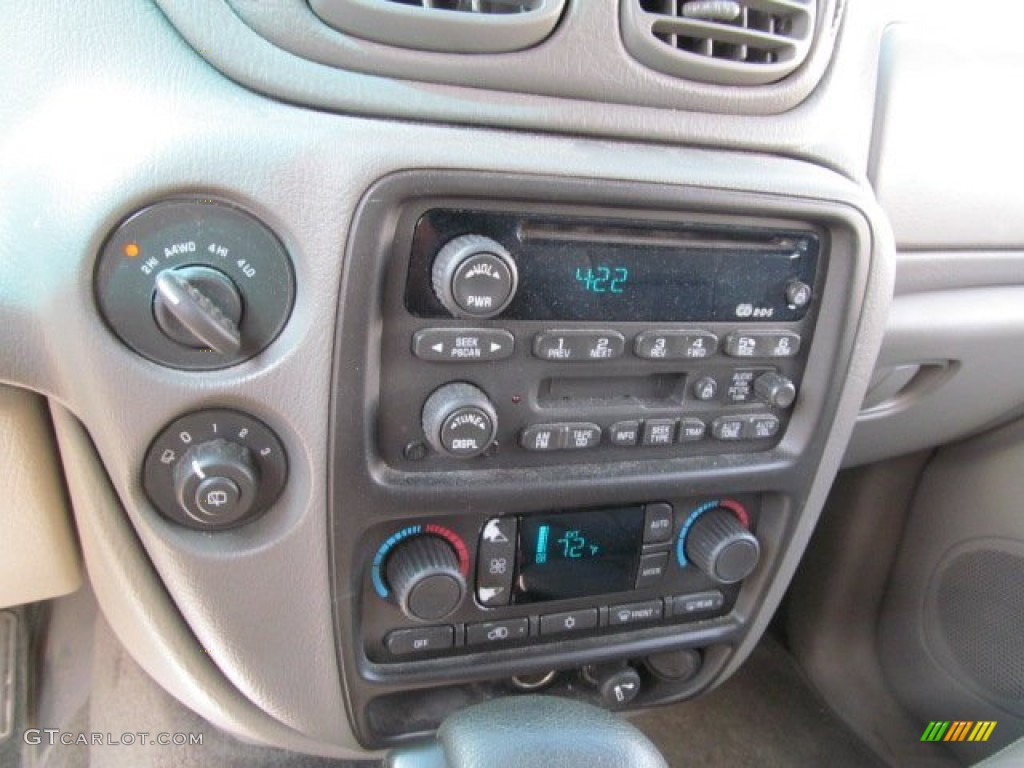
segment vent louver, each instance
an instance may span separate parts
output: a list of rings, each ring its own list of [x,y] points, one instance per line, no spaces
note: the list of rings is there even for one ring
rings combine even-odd
[[[815,30],[816,0],[622,0],[623,39],[633,56],[654,69],[683,78],[721,84],[744,85],[766,84],[780,80],[797,68],[807,55]]]
[[[565,0],[308,0],[314,12],[333,27],[358,37],[385,44],[421,50],[460,53],[492,53],[516,51],[536,45],[552,32],[562,12]]]

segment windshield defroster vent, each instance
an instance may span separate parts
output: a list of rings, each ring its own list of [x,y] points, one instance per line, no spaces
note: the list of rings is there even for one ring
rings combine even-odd
[[[748,85],[766,84],[780,80],[797,68],[807,55],[815,28],[816,0],[623,0],[621,19],[624,42],[634,57],[652,68],[678,77],[721,84]]]
[[[330,25],[342,31],[364,39],[399,47],[431,51],[461,53],[494,53],[521,50],[537,44],[549,35],[556,26],[566,0],[308,0],[314,12]]]

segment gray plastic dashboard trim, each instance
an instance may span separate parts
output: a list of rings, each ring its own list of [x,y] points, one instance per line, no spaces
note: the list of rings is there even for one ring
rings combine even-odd
[[[131,0],[107,0],[101,3],[13,4],[0,27],[0,81],[7,83],[0,133],[0,380],[50,395],[83,423],[138,540],[104,550],[106,557],[135,557],[149,560],[177,610],[112,592],[125,621],[147,621],[151,611],[182,635],[181,646],[165,645],[168,656],[149,660],[175,674],[185,638],[192,637],[236,690],[268,716],[322,746],[361,755],[348,726],[334,644],[328,576],[326,499],[329,385],[338,296],[349,224],[366,189],[394,171],[440,169],[571,177],[599,192],[607,179],[777,194],[783,188],[803,199],[847,202],[862,211],[874,231],[872,270],[855,356],[810,503],[820,507],[870,375],[891,290],[892,250],[884,218],[866,189],[819,166],[774,156],[372,119],[322,113],[262,98],[218,74],[183,41],[155,6]],[[199,375],[163,369],[132,354],[105,331],[90,290],[95,258],[107,233],[122,217],[154,200],[185,193],[223,195],[259,215],[278,235],[294,258],[297,290],[293,317],[264,354],[231,369]],[[154,433],[182,412],[214,405],[248,410],[275,428],[288,448],[294,481],[262,520],[217,537],[177,529],[162,520],[142,493],[138,463]],[[259,725],[264,740],[287,747],[283,734]],[[382,103],[402,98],[402,88],[387,88]],[[729,140],[735,143],[757,129],[748,127]],[[716,120],[703,126],[711,137]]]
[[[618,33],[615,3],[608,0],[573,0],[566,13],[579,16],[579,47],[562,46],[563,24],[530,55],[545,56],[545,67],[521,69],[506,57],[457,57],[438,69],[435,55],[364,43],[367,50],[350,51],[356,64],[343,69],[336,49],[349,51],[351,40],[321,24],[302,0],[155,0],[184,39],[210,64],[241,85],[281,100],[345,113],[627,139],[671,142],[772,152],[811,159],[859,180],[864,177],[870,143],[879,42],[884,27],[896,12],[886,4],[848,3],[834,54],[817,87],[791,99],[767,87],[768,98],[758,107],[758,89],[685,83],[645,68],[627,56]],[[619,52],[611,70],[591,60],[594,39]],[[550,73],[565,72],[575,81],[572,90],[559,97]],[[558,57],[545,53],[553,45],[560,46]],[[625,99],[620,92],[645,95],[637,104],[635,95]],[[425,82],[408,79],[414,73]]]

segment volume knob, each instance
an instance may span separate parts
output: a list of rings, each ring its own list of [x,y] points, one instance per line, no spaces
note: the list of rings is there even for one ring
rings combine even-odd
[[[693,525],[686,539],[685,548],[687,558],[714,580],[724,584],[735,583],[747,577],[755,568],[759,560],[760,550],[758,541],[728,510],[717,508],[702,514]]]
[[[451,614],[461,603],[466,592],[466,582],[460,570],[458,557],[450,545],[438,537],[427,535],[408,539],[397,547],[388,559],[385,570],[387,580],[403,613],[411,619],[425,621],[437,621]]]
[[[488,237],[470,234],[458,237],[448,242],[438,253],[432,266],[432,287],[438,299],[453,316],[466,319],[482,319],[496,316],[508,306],[514,297],[518,282],[516,263],[507,250],[499,243]]]

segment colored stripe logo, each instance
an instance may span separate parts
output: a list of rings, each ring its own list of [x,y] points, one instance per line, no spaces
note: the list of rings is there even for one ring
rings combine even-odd
[[[936,742],[940,741],[951,742],[983,742],[988,741],[998,721],[931,721],[926,728],[920,739],[923,742]]]

